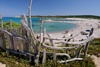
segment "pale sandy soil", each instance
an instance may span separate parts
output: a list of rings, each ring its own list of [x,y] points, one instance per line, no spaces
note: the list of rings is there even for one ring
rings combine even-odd
[[[0,67],[6,67],[6,65],[1,63],[0,62]]]
[[[92,55],[91,58],[93,58],[94,64],[95,62],[96,67],[100,67],[100,57],[98,57],[94,55]]]
[[[74,40],[78,41],[82,39],[86,39],[88,37],[86,35],[82,35],[81,32],[82,31],[86,32],[86,30],[90,30],[93,26],[94,30],[93,34],[94,38],[100,38],[100,28],[97,27],[100,26],[100,22],[99,24],[100,20],[90,19],[86,19],[76,18],[72,19],[74,18],[69,18],[70,20],[79,20],[81,21],[70,22],[68,23],[72,23],[78,25],[76,28],[69,30],[68,34],[67,32],[66,34],[65,31],[61,32],[47,33],[50,35],[51,35],[52,38],[64,38],[62,37],[70,38],[68,37],[72,34],[74,38]],[[36,36],[39,35],[37,36],[41,35],[36,33]],[[88,34],[90,33],[88,32],[87,32]],[[47,36],[47,35],[46,34],[46,36]],[[75,38],[75,36],[76,36],[76,37]],[[67,19],[68,19],[68,18],[67,18]]]
[[[95,38],[100,38],[100,28],[97,27],[100,26],[100,22],[99,24],[100,20],[98,20],[90,19],[92,20],[88,19],[83,19],[85,20],[81,19],[80,20],[83,20],[81,21],[71,22],[69,23],[73,23],[78,25],[79,26],[71,30],[70,29],[68,34],[64,34],[64,32],[50,33],[52,36],[52,37],[57,38],[61,38],[65,35],[67,37],[69,37],[69,34],[73,34],[73,36],[79,35],[75,38],[75,40],[85,38],[83,34],[82,36],[80,33],[82,31],[86,32],[84,31],[89,30],[93,27],[94,29],[94,34],[93,34]],[[75,18],[74,17],[74,19],[75,19]],[[79,20],[79,19],[78,19],[78,20]]]

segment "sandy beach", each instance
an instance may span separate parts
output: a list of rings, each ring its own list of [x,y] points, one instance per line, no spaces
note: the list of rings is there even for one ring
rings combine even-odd
[[[79,21],[69,22],[67,23],[72,23],[77,25],[78,26],[73,29],[69,30],[68,29],[66,34],[66,31],[57,32],[49,33],[48,34],[53,38],[61,38],[59,39],[64,38],[68,39],[67,38],[69,39],[70,36],[74,37],[72,41],[74,40],[75,41],[79,41],[85,39],[87,39],[88,35],[90,32],[85,30],[91,30],[92,27],[94,29],[93,36],[95,38],[100,38],[100,20],[94,19],[90,19],[76,18],[65,18],[68,20],[77,20]],[[88,34],[86,35],[82,35],[81,32],[84,32]],[[37,32],[35,36],[40,36],[39,32],[38,34]],[[46,34],[45,36],[47,36]],[[47,41],[48,43],[48,40]],[[56,41],[55,40],[55,42],[56,42]]]
[[[96,38],[100,38],[100,28],[97,27],[100,27],[100,22],[99,24],[100,20],[93,19],[89,19],[75,18],[66,18],[69,20],[79,20],[74,22],[69,22],[67,23],[72,23],[77,25],[77,27],[68,31],[68,33],[64,32],[66,31],[61,32],[47,33],[49,34],[54,38],[61,38],[65,37],[68,38],[71,34],[73,34],[71,35],[76,37],[73,39],[77,40],[84,39],[87,37],[85,36],[80,34],[81,30],[82,31],[86,32],[86,30],[90,30],[92,27],[94,29],[93,36]],[[88,32],[87,31],[87,33],[88,33]]]

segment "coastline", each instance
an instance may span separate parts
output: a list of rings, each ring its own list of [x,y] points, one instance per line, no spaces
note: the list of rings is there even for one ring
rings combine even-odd
[[[63,38],[65,36],[67,39],[70,35],[68,34],[73,34],[73,36],[79,35],[74,39],[77,40],[84,38],[87,38],[82,35],[80,35],[81,30],[82,31],[85,31],[92,28],[93,26],[94,30],[94,33],[93,34],[95,38],[100,38],[100,31],[99,33],[100,29],[99,27],[98,29],[98,24],[100,26],[99,20],[100,22],[100,20],[93,19],[89,19],[77,18],[67,18],[65,19],[74,20],[79,20],[81,21],[69,22],[70,23],[78,25],[76,27],[69,30],[68,33],[66,33],[64,34],[65,31],[55,32],[51,32],[47,33],[49,34],[54,38]],[[39,33],[36,33],[36,35],[39,35]]]

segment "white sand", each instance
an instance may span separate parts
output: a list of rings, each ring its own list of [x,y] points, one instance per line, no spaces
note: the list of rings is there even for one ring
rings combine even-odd
[[[64,32],[49,33],[50,35],[52,35],[53,38],[61,38],[65,36],[65,37],[69,37],[69,34],[73,34],[73,36],[79,35],[77,37],[75,37],[75,40],[85,39],[86,37],[85,35],[82,35],[79,33],[82,31],[86,32],[86,30],[88,30],[89,29],[90,30],[93,27],[94,28],[94,33],[93,34],[95,38],[100,38],[100,28],[97,27],[100,26],[100,23],[99,22],[100,22],[100,20],[96,20],[96,19],[81,19],[81,18],[69,18],[69,19],[71,19],[71,20],[80,20],[81,21],[69,22],[69,23],[74,23],[74,24],[77,24],[79,26],[71,30],[69,30],[69,32],[67,34],[64,34]],[[88,31],[87,33],[89,33]],[[67,18],[68,19],[68,18]]]
[[[0,62],[0,67],[6,67],[6,65],[1,63]]]
[[[91,57],[93,60],[96,66],[96,67],[100,67],[100,57],[95,57],[97,56],[93,55]]]
[[[64,38],[62,37],[70,38],[68,37],[72,34],[74,38],[74,41],[78,41],[84,39],[88,38],[87,37],[87,35],[83,35],[79,32],[83,31],[89,34],[90,33],[85,31],[88,30],[90,30],[93,26],[94,30],[93,35],[95,38],[100,38],[100,28],[97,27],[100,26],[100,22],[99,24],[100,20],[93,19],[89,19],[75,18],[66,18],[69,20],[79,20],[74,22],[68,22],[71,23],[78,25],[76,28],[69,30],[69,32],[67,33],[63,33],[66,31],[61,32],[47,33],[50,34],[52,38]],[[41,34],[38,33],[38,35],[36,32],[36,36]]]

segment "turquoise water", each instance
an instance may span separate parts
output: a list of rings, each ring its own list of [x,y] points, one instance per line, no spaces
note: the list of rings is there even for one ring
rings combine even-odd
[[[45,20],[49,19],[54,21],[52,22],[43,22],[42,29],[46,28],[47,32],[57,32],[62,31],[69,30],[76,27],[77,25],[69,23],[66,22],[73,22],[75,21],[68,20],[61,18],[57,19],[59,18],[44,18]],[[42,19],[40,18],[32,18],[32,23],[33,29],[35,32],[39,32],[40,30],[40,23],[38,21]],[[3,20],[5,22],[9,22],[7,21],[11,20],[15,22],[20,24],[20,22],[21,18],[8,17],[4,17]],[[56,22],[55,23],[55,21],[56,21]]]

